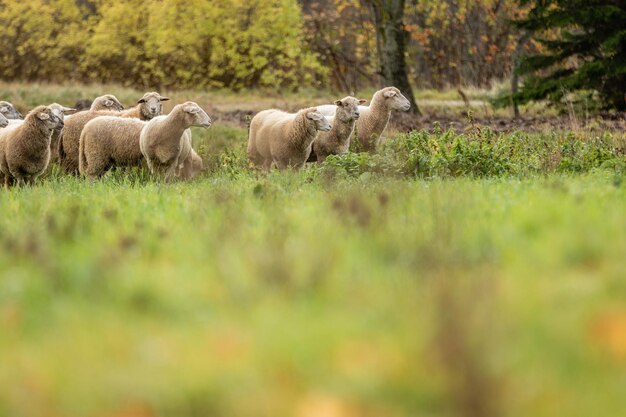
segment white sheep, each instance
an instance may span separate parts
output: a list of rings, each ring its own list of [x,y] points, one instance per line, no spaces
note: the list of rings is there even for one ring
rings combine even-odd
[[[188,102],[175,106],[168,116],[158,116],[147,123],[140,136],[140,147],[151,173],[163,175],[168,180],[179,173],[181,166],[190,153],[191,145],[191,133],[188,129],[193,126],[209,128],[212,122],[209,116],[195,102]]]
[[[6,119],[13,120],[23,119],[23,117],[21,113],[10,103],[6,101],[0,101],[0,114],[2,114]]]
[[[410,108],[410,103],[396,87],[387,87],[378,91],[374,94],[369,106],[359,106],[359,111],[361,116],[357,122],[355,130],[353,134],[354,138],[363,150],[373,153],[380,141],[380,138],[389,121],[392,111],[396,110],[403,111],[408,111]],[[334,116],[337,107],[330,105],[317,106],[325,116]]]
[[[335,102],[336,112],[334,117],[327,117],[332,124],[332,129],[328,132],[320,132],[313,144],[313,151],[311,155],[315,159],[320,163],[324,161],[329,154],[340,155],[348,152],[350,143],[350,138],[354,130],[355,123],[360,117],[359,105],[366,103],[366,100],[361,100],[349,96]]]
[[[139,143],[140,133],[147,123],[135,118],[122,118],[115,116],[99,116],[88,122],[82,131],[79,141],[79,173],[93,180],[102,176],[110,169],[115,166],[139,166],[143,157]]]
[[[96,98],[92,104],[90,110],[77,113],[67,117],[65,121],[65,126],[58,139],[53,137],[52,141],[58,142],[56,153],[60,164],[66,173],[77,174],[79,170],[79,144],[81,132],[87,123],[97,117],[110,115],[113,116],[117,115],[125,108],[123,106],[115,96],[108,94],[103,96]]]
[[[156,92],[150,92],[145,94],[142,98],[138,100],[137,105],[127,110],[121,111],[120,117],[137,118],[145,121],[150,120],[162,114],[162,102],[170,100],[168,97],[165,97]]]
[[[276,109],[261,111],[251,121],[247,154],[251,163],[268,171],[274,163],[281,170],[288,167],[301,168],[307,160],[311,152],[312,144],[320,131],[331,131],[331,123],[315,108],[302,109],[297,114],[287,113]]]

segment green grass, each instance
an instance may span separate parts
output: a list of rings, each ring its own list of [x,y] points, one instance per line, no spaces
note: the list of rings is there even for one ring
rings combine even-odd
[[[138,169],[112,172],[96,183],[61,175],[56,167],[33,187],[2,190],[0,202],[0,416],[117,416],[350,417],[469,416],[619,416],[626,406],[623,391],[626,362],[626,176],[623,135],[594,136],[587,132],[499,135],[477,128],[460,135],[445,131],[391,137],[379,155],[351,154],[299,172],[256,173],[248,169],[245,157],[246,129],[217,123],[211,130],[194,130],[194,143],[208,167],[194,182],[163,184]]]

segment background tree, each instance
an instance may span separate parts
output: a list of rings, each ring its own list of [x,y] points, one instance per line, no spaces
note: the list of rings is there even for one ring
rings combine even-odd
[[[404,94],[411,103],[411,112],[419,114],[420,110],[417,105],[408,78],[406,60],[406,45],[409,37],[404,25],[405,5],[405,0],[364,0],[371,9],[376,31],[377,47],[379,63],[379,72],[382,82],[380,86],[395,86]]]
[[[584,90],[594,90],[599,92],[603,107],[612,107],[622,110],[626,108],[624,97],[626,90],[626,2],[622,0],[520,0],[520,5],[524,6],[528,4],[532,6],[527,17],[516,21],[517,26],[534,34],[545,48],[545,53],[528,56],[522,60],[519,71],[530,76],[526,79],[520,92],[514,95],[513,100],[520,102],[542,99],[561,100],[565,92]]]

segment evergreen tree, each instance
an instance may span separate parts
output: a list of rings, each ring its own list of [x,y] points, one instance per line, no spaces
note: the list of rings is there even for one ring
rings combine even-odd
[[[513,100],[521,103],[539,99],[561,100],[564,93],[582,90],[593,90],[598,91],[602,100],[601,106],[605,108],[625,109],[624,93],[626,92],[626,0],[520,0],[521,6],[530,6],[530,11],[524,19],[514,22],[521,30],[532,33],[544,47],[542,53],[525,57],[518,69],[520,75],[529,75],[519,93],[513,95]]]

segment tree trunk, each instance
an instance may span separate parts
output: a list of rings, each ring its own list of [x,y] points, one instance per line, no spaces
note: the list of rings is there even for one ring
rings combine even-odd
[[[405,53],[408,34],[405,30],[403,24],[405,0],[365,0],[371,8],[376,30],[379,65],[382,87],[391,86],[396,86],[411,103],[411,112],[415,114],[421,114],[414,97],[407,75]]]
[[[518,103],[517,96],[519,85],[519,77],[518,70],[524,46],[526,45],[530,38],[530,32],[525,32],[518,40],[516,47],[513,54],[512,61],[511,91],[511,97],[513,113],[513,117],[518,120],[521,116]]]

